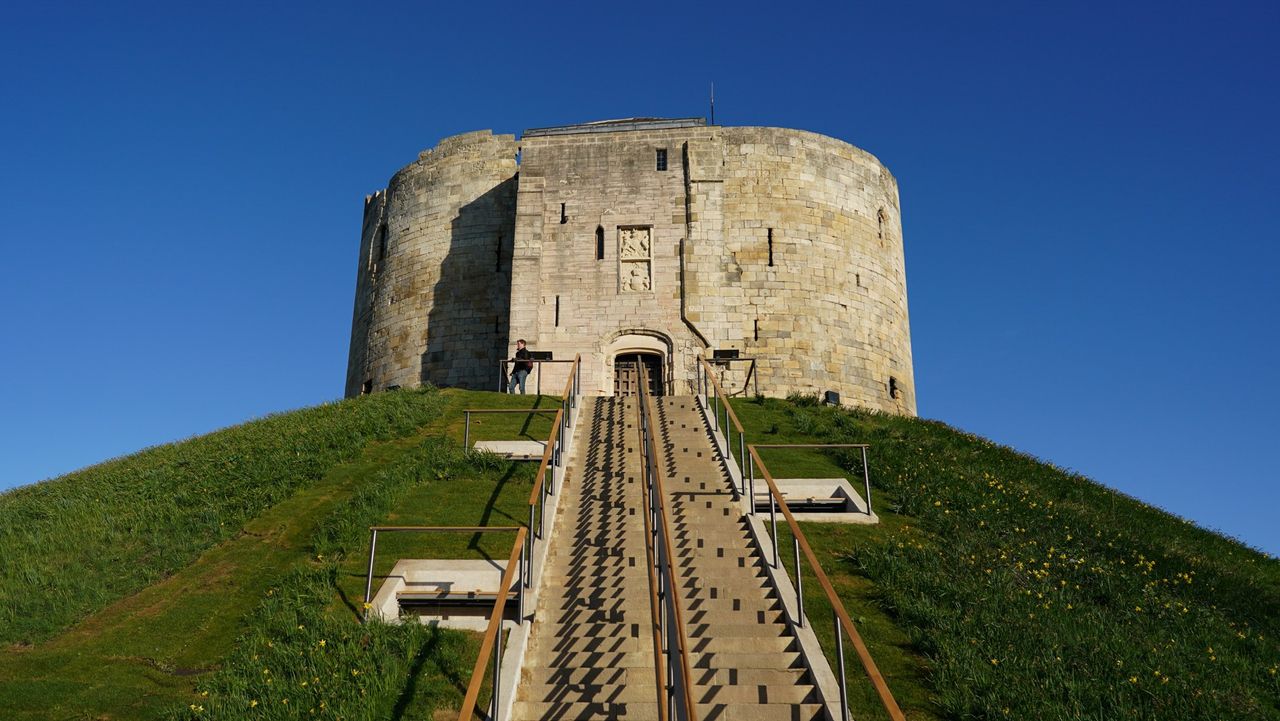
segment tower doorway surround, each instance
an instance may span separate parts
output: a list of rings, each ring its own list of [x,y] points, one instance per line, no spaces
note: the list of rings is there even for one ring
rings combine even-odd
[[[671,337],[660,331],[635,327],[621,329],[600,338],[599,373],[599,391],[602,395],[623,394],[624,384],[627,393],[636,394],[639,374],[637,363],[643,363],[650,378],[651,387],[650,392],[656,395],[664,395],[672,389],[675,369],[674,362],[678,360],[673,354],[674,349]],[[634,378],[628,377],[627,373],[634,373]]]
[[[639,369],[643,366],[648,378],[648,394],[655,396],[664,396],[665,380],[663,355],[652,352],[632,352],[628,353],[619,353],[614,356],[614,396],[637,396],[641,378]]]

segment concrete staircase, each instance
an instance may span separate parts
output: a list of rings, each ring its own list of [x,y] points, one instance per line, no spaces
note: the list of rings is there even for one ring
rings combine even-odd
[[[561,510],[542,577],[533,628],[511,718],[515,721],[554,719],[658,719],[643,518],[644,502],[635,398],[587,398],[577,432],[581,466],[567,475],[562,488]]]
[[[679,588],[684,599],[699,721],[747,719],[795,721],[826,718],[826,712],[780,603],[767,578],[764,568],[766,561],[751,543],[747,523],[693,397],[655,398],[659,455],[665,455],[666,488],[671,504]]]
[[[584,398],[583,421],[576,430],[581,467],[570,471],[562,487],[561,509],[543,573],[533,627],[511,716],[514,721],[629,718],[658,719],[643,518],[644,500],[636,398]],[[775,592],[769,587],[763,559],[750,542],[746,522],[693,397],[655,398],[657,435],[672,515],[676,586],[683,600],[691,657],[694,700],[699,721],[771,720],[802,721],[827,717]]]

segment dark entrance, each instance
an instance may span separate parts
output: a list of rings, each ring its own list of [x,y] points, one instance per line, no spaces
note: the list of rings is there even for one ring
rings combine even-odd
[[[662,355],[655,353],[623,353],[615,356],[615,367],[614,371],[615,383],[614,396],[633,396],[637,394],[640,376],[639,371],[639,364],[643,363],[649,382],[648,392],[652,396],[663,396],[664,381]]]

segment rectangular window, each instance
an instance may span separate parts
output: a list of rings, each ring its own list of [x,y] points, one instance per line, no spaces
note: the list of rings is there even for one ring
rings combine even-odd
[[[559,328],[560,322],[560,297],[558,294],[555,298],[555,309],[554,326]]]
[[[667,149],[663,148],[659,149],[656,149],[656,171],[665,171],[668,169],[667,156]]]
[[[773,228],[767,228],[768,262],[768,266],[774,266],[774,249]]]

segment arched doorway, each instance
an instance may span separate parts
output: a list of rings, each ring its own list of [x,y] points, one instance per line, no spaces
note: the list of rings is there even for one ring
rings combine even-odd
[[[641,377],[640,368],[644,368],[648,381],[648,394],[655,396],[662,396],[665,385],[663,356],[659,353],[639,351],[619,353],[614,356],[614,396],[637,396]]]

